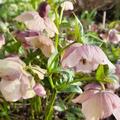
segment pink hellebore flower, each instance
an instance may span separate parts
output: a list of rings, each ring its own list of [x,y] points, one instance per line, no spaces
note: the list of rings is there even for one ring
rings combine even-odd
[[[86,118],[86,120],[98,120],[106,118],[112,115],[113,114],[115,116],[116,120],[120,120],[120,113],[119,115],[120,107],[120,98],[111,91],[109,90],[101,90],[95,87],[94,89],[94,83],[93,86],[90,88],[84,91],[85,92],[76,98],[72,100],[74,101],[72,102],[77,103],[81,103],[82,105],[82,111],[84,114]]]
[[[5,39],[4,35],[0,34],[0,50],[5,43]]]
[[[39,31],[43,32],[44,29],[46,31],[48,36],[50,37],[54,37],[56,32],[56,34],[58,34],[58,30],[56,26],[53,21],[50,20],[48,16],[48,14],[50,7],[48,4],[45,4],[41,5],[38,11],[39,12],[33,11],[25,12],[15,18],[15,20],[19,22],[23,22],[26,26],[28,29],[32,30]]]
[[[33,48],[29,43],[27,40],[27,38],[35,36],[38,36],[40,33],[37,31],[30,30],[24,31],[18,31],[20,30],[13,32],[13,34],[17,39],[18,40],[21,42],[24,47],[24,48],[28,49],[26,48]]]
[[[113,29],[112,28],[109,32],[108,36],[108,40],[112,43],[114,44],[118,44],[120,41],[120,34],[117,30]]]
[[[72,10],[74,9],[73,3],[70,1],[66,1],[62,3],[61,6],[65,11]]]
[[[0,91],[1,91],[3,96],[7,101],[11,101],[14,102],[20,99],[26,99],[31,98],[35,96],[35,91],[34,93],[33,87],[35,84],[35,82],[32,76],[24,70],[25,64],[17,57],[10,57],[8,58],[7,58],[0,60],[0,75],[1,79],[0,84]]]
[[[31,98],[35,96],[35,91],[34,93],[33,87],[35,84],[35,82],[30,75],[31,74],[27,74],[27,73],[23,75],[22,74],[20,78],[16,78],[15,80],[11,80],[11,81],[7,79],[2,79],[0,83],[0,89],[3,96],[7,101],[15,102],[21,99],[27,99]]]
[[[41,84],[36,84],[33,88],[35,92],[38,96],[45,96],[46,94],[46,92],[44,88]]]
[[[54,45],[52,40],[45,36],[35,31],[27,31],[23,32],[18,32],[14,33],[14,34],[18,40],[20,40],[23,44],[25,48],[37,48],[41,49],[41,50],[46,57],[49,57],[55,50]]]
[[[70,68],[74,70],[76,72],[90,73],[95,70],[97,69],[97,68],[100,64],[104,65],[107,64],[111,70],[115,69],[114,65],[110,62],[105,54],[98,46],[88,45],[82,45],[78,43],[72,45],[67,49],[66,49],[63,56],[61,61],[63,69],[64,68]]]

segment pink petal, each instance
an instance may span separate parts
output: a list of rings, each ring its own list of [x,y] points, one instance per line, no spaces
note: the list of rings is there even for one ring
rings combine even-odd
[[[21,84],[19,80],[17,79],[13,81],[6,80],[2,79],[0,83],[0,89],[4,98],[8,101],[14,102],[18,100],[22,97],[21,95],[20,88],[20,84]]]
[[[120,107],[116,109],[113,111],[113,114],[116,119],[116,120],[120,120]]]
[[[45,96],[46,94],[46,92],[44,88],[41,84],[36,84],[33,88],[35,92],[38,96]]]
[[[10,60],[4,59],[2,60],[0,60],[0,77],[4,78],[5,79],[13,80],[20,77],[21,73],[23,71],[23,67],[22,69],[23,65],[22,67],[21,64],[18,63]]]
[[[55,52],[55,50],[54,45],[52,40],[45,36],[41,34],[39,36],[27,37],[26,40],[30,42],[28,43],[32,46],[34,47],[32,48],[40,48],[43,53],[46,57],[50,57],[51,54]]]
[[[78,50],[77,49],[73,51],[68,55],[70,56],[68,56],[64,59],[62,61],[62,66],[65,67],[73,67],[77,65],[79,63],[81,56],[78,55]]]
[[[101,116],[101,109],[102,111],[101,106],[102,104],[100,98],[96,95],[93,97],[92,97],[84,102],[82,104],[82,111],[86,118],[86,120],[99,120]]]
[[[111,29],[109,32],[108,39],[111,43],[116,44],[118,44],[120,41],[120,36],[118,31],[114,29]]]
[[[43,18],[41,18],[37,12],[33,11],[28,11],[30,12],[25,12],[15,18],[16,21],[23,22],[26,26],[27,28],[31,30],[42,31],[45,29],[45,26]]]
[[[94,90],[89,90],[87,91],[86,91],[71,101],[73,101],[75,103],[83,103],[95,95],[98,91]]]
[[[32,76],[26,72],[26,74],[23,74],[20,79],[21,83],[21,90],[22,98],[25,99],[31,98],[35,96],[35,91],[34,93],[33,87],[35,84],[35,82]]]
[[[61,62],[66,58],[70,55],[69,54],[82,45],[79,43],[75,43],[72,45],[64,51],[64,55],[62,57]]]
[[[56,32],[57,35],[58,34],[58,30],[54,22],[49,19],[50,18],[45,18],[44,20],[45,26],[45,30],[46,30],[49,37],[54,37]]]
[[[116,94],[109,92],[108,96],[111,101],[113,108],[116,109],[120,107],[120,99]]]
[[[17,40],[19,40],[23,45],[25,48],[32,48],[33,46],[32,47],[29,40],[31,40],[30,38],[32,37],[38,37],[40,33],[38,31],[28,30],[27,31],[23,31],[23,32],[22,31],[16,31],[16,32],[14,32],[14,35],[17,38]],[[29,40],[28,39],[29,39]]]
[[[102,110],[101,119],[109,117],[111,114],[112,116],[113,109],[113,105],[112,107],[111,99],[110,101],[108,94],[110,94],[106,92],[102,92],[98,94],[101,100],[101,106],[102,104],[101,108],[102,106],[101,112]]]
[[[84,89],[85,91],[88,90],[101,90],[101,88],[100,84],[94,83],[90,83],[86,85],[85,85]]]

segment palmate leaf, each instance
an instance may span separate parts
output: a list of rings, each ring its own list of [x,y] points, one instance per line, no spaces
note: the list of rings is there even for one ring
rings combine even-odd
[[[62,68],[59,72],[59,80],[56,81],[56,88],[58,91],[62,91],[68,88],[69,86],[70,88],[71,83],[73,80],[74,76],[74,72],[68,69],[64,70]]]

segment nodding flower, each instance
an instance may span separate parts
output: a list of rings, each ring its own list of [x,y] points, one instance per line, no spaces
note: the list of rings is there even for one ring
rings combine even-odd
[[[116,119],[116,120],[120,120],[120,113],[119,115],[120,107],[120,98],[116,95],[110,90],[101,90],[101,85],[100,87],[97,83],[97,85],[94,83],[91,84],[93,85],[89,84],[87,85],[87,89],[85,89],[85,91],[80,95],[74,99],[73,100],[74,103],[81,103],[82,105],[82,111],[86,118],[86,120],[97,120],[104,119],[112,115],[113,114]]]
[[[47,57],[51,57],[50,56],[55,50],[54,44],[52,40],[44,35],[36,31],[27,31],[21,32],[23,31],[19,32],[21,31],[17,32],[15,32],[14,35],[20,42],[21,40],[22,45],[23,43],[24,48],[28,48],[26,49],[30,48],[37,49],[37,48],[41,49],[42,53]]]
[[[115,69],[115,66],[110,62],[105,54],[102,50],[102,49],[97,46],[91,45],[82,45],[78,43],[75,43],[65,50],[64,55],[63,54],[61,61],[63,69],[64,68],[69,68],[75,71],[76,72],[90,73],[95,70],[97,69],[100,64],[104,65],[107,64],[111,70]]]
[[[24,70],[25,64],[25,63],[20,60],[19,57],[10,57],[0,60],[0,79],[1,77],[0,86],[0,90],[3,96],[7,101],[11,101],[13,102],[17,101],[21,99],[26,99],[31,98],[35,96],[35,91],[34,93],[33,87],[35,84],[35,82],[33,78],[29,73]]]
[[[25,12],[15,18],[16,21],[24,23],[29,30],[37,31],[42,32],[48,36],[49,37],[54,37],[56,33],[57,34],[58,34],[58,30],[56,26],[53,21],[49,18],[48,13],[50,9],[50,7],[46,2],[42,2],[39,6],[38,8],[38,12],[36,11],[31,11]]]
[[[42,85],[37,85],[32,75],[28,73],[25,69],[26,66],[24,62],[19,59],[19,57],[15,56],[14,57],[10,57],[3,59],[0,60],[0,79],[1,77],[0,86],[0,90],[2,94],[6,101],[16,102],[17,101],[21,99],[28,99],[34,97],[36,95],[43,96],[45,95],[45,91]],[[43,69],[39,68],[39,70],[43,71],[43,74],[41,73],[40,72],[39,78],[43,79],[44,77],[43,75],[46,71]],[[39,74],[38,71],[37,74]]]
[[[108,41],[114,44],[118,44],[120,41],[120,34],[117,30],[113,29],[111,29],[108,34]]]

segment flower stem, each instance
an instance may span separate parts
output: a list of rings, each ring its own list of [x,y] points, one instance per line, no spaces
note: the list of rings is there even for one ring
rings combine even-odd
[[[54,89],[51,99],[51,100],[46,109],[45,120],[52,120],[53,106],[54,105],[57,94],[57,91]]]
[[[54,84],[52,78],[52,73],[49,77],[49,81],[52,89],[54,89]]]
[[[105,87],[103,83],[101,81],[100,84],[102,88],[102,90],[105,90]]]

